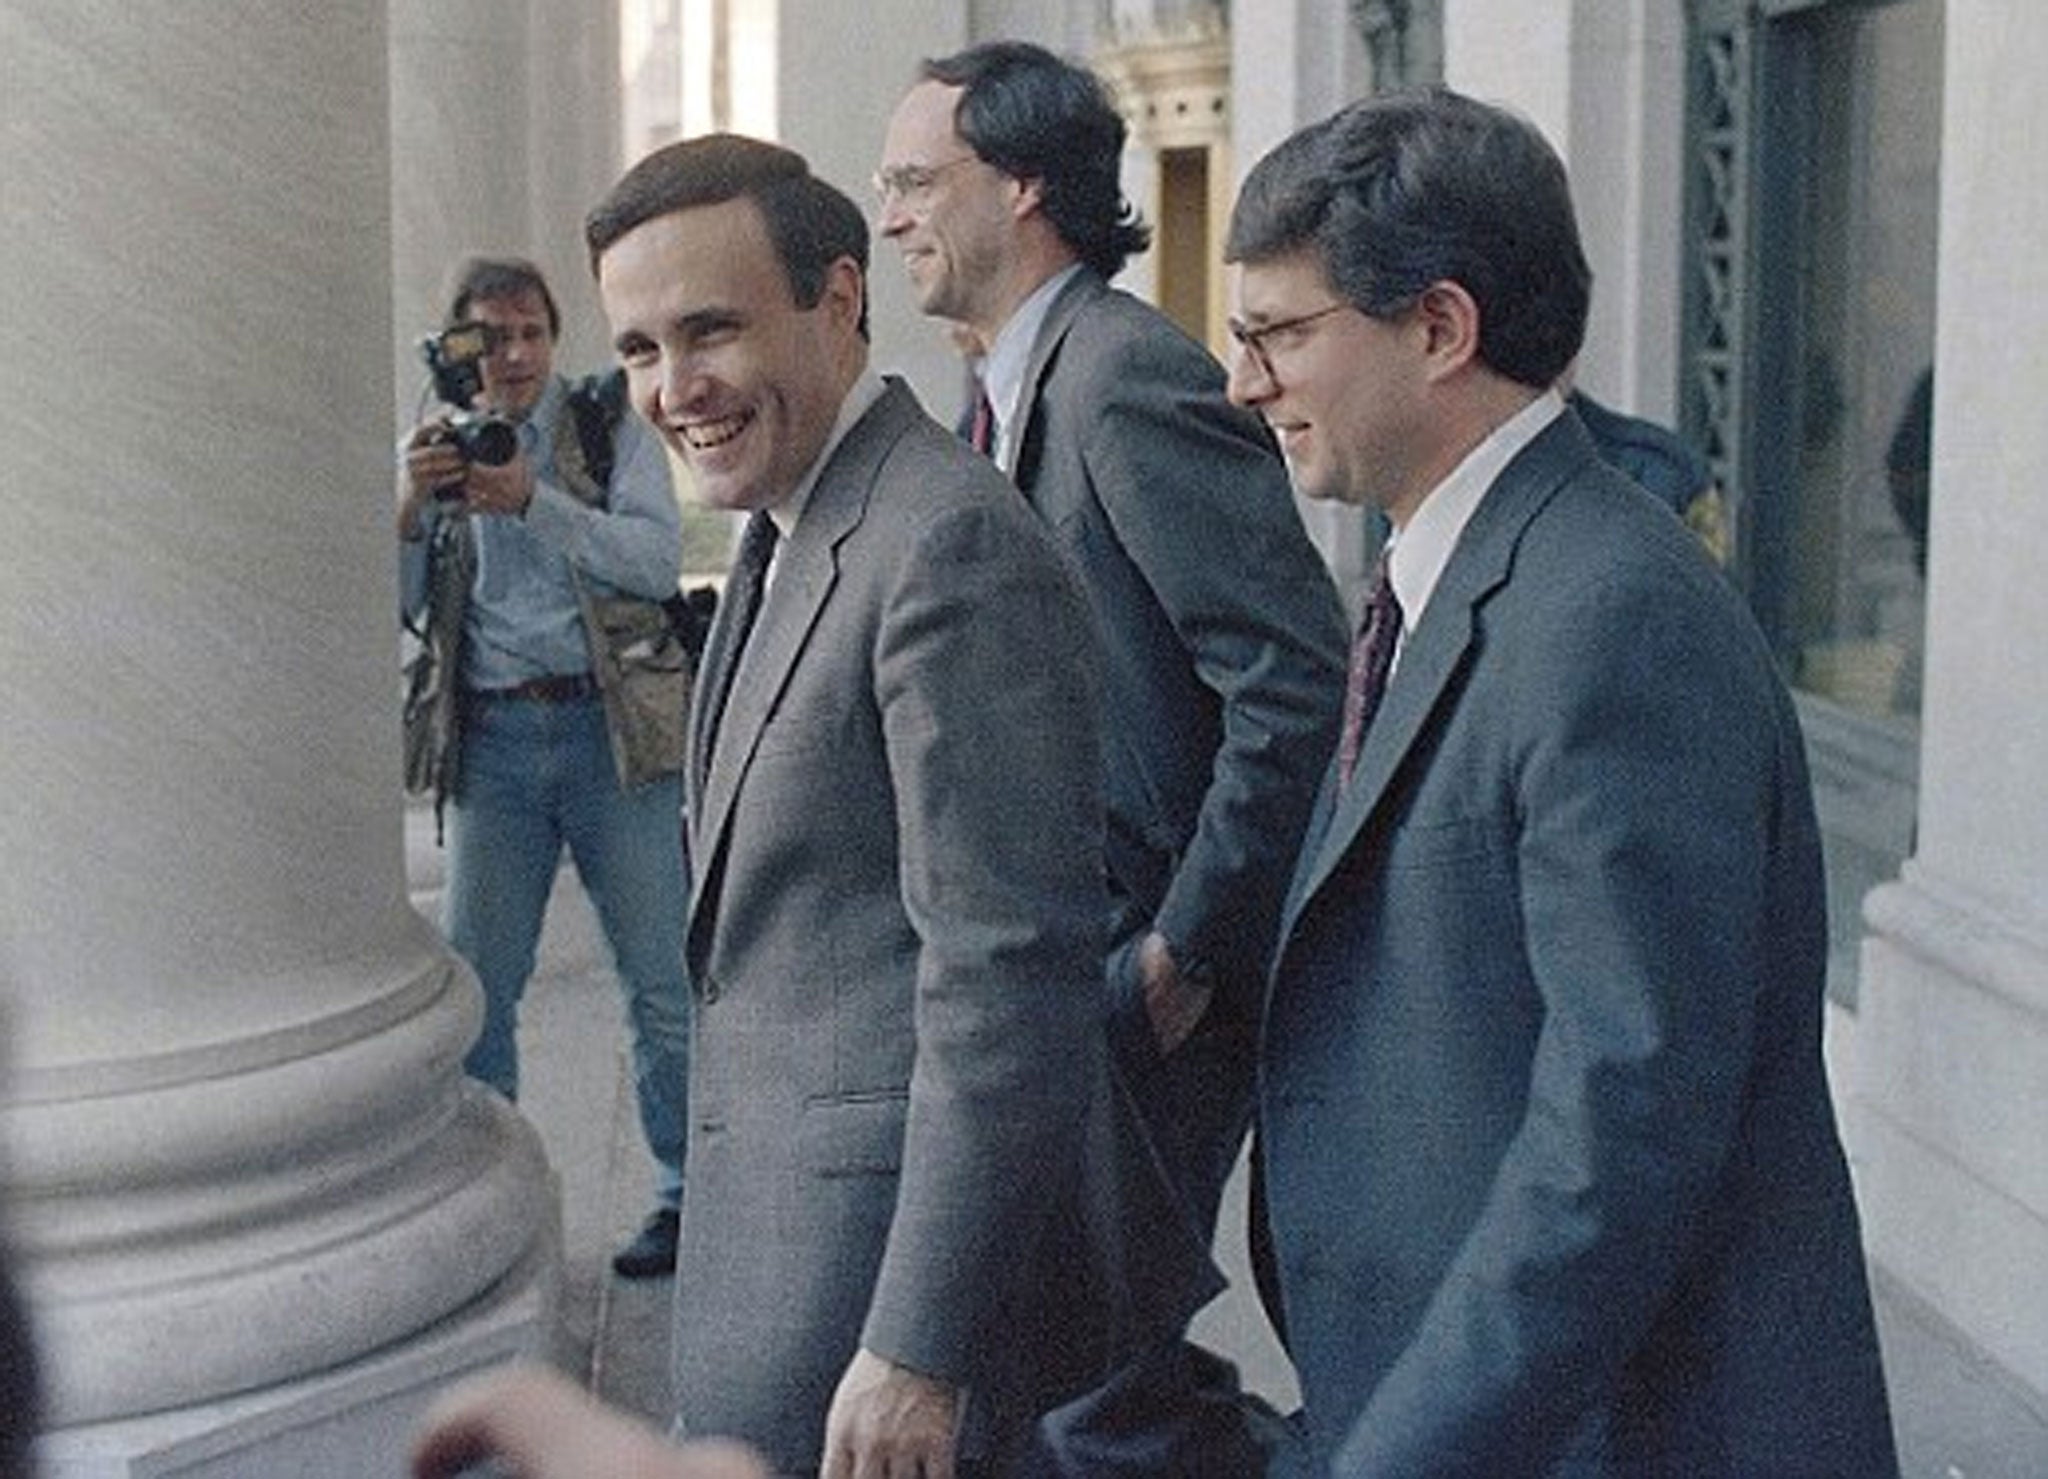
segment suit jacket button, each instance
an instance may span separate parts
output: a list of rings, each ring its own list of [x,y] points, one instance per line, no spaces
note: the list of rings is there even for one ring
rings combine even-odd
[[[699,985],[698,995],[705,1002],[715,1002],[720,994],[720,989],[716,979],[707,975],[702,980]]]

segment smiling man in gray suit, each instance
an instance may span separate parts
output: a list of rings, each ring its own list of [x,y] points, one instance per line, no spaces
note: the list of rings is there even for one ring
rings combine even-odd
[[[1265,415],[1303,492],[1384,510],[1393,527],[1388,585],[1374,593],[1342,737],[1286,908],[1262,1047],[1261,1143],[1284,1339],[1301,1375],[1314,1472],[1352,1479],[1464,1475],[1878,1476],[1896,1471],[1855,1210],[1820,1053],[1826,936],[1819,843],[1797,717],[1754,622],[1687,530],[1642,490],[1602,464],[1586,429],[1550,387],[1581,344],[1590,284],[1562,165],[1532,127],[1504,112],[1438,90],[1359,103],[1285,141],[1249,175],[1233,216],[1234,397]]]
[[[1084,1286],[1073,1238],[1094,1210],[1076,1195],[1100,1144],[1106,1044],[1096,1008],[1103,917],[1098,687],[1086,610],[1056,549],[998,474],[866,367],[866,227],[858,209],[788,150],[730,135],[669,145],[636,165],[590,217],[585,233],[633,403],[687,463],[705,502],[750,514],[747,536],[709,639],[691,719],[687,786],[694,879],[686,946],[698,999],[674,1344],[680,1428],[747,1440],[787,1473],[963,1475],[1000,1472],[1039,1410],[1090,1361],[1090,1330],[1149,1297],[1130,1284]],[[1185,1291],[1157,1281],[1168,1320],[1186,1308]]]
[[[1306,535],[1270,436],[1226,401],[1220,364],[1158,311],[1108,283],[1147,239],[1118,183],[1125,125],[1098,79],[1034,45],[997,41],[930,63],[893,114],[877,176],[880,233],[895,242],[924,312],[968,325],[983,348],[992,453],[1073,560],[1094,610],[1106,670],[1107,868],[1113,908],[1105,983],[1117,1059],[1200,1235],[1208,1237],[1249,1121],[1255,1011],[1287,875],[1335,729],[1342,688],[1343,616],[1328,570]],[[1078,1475],[1240,1476],[1259,1461],[1239,1420],[1232,1372],[1176,1339],[1162,1344],[1099,1395],[1047,1425],[1055,1468]]]

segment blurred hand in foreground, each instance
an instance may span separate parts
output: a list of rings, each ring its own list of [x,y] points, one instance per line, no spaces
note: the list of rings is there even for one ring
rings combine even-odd
[[[415,1441],[410,1471],[414,1479],[456,1479],[470,1469],[495,1462],[504,1479],[768,1479],[767,1471],[741,1447],[721,1442],[674,1444],[640,1421],[602,1403],[556,1372],[534,1367],[516,1367],[485,1376],[454,1389],[431,1408]]]

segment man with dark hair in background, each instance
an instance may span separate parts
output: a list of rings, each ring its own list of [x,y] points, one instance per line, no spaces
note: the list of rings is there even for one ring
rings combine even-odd
[[[613,1261],[623,1277],[665,1276],[674,1266],[681,1183],[690,1001],[683,973],[680,751],[648,778],[624,773],[596,676],[583,596],[636,597],[653,604],[678,595],[681,520],[660,444],[630,417],[608,416],[594,436],[582,392],[553,371],[559,312],[540,270],[521,259],[472,258],[457,268],[446,324],[480,324],[485,345],[475,408],[516,428],[516,453],[500,464],[464,453],[445,410],[425,418],[406,440],[396,495],[405,617],[415,630],[442,627],[451,652],[449,732],[433,736],[450,824],[443,924],[452,947],[476,971],[485,995],[484,1024],[465,1071],[511,1098],[518,1097],[517,1018],[564,846],[598,915],[626,996],[639,1118],[658,1172],[655,1205],[640,1233]]]
[[[1688,531],[1600,455],[1554,387],[1582,341],[1590,284],[1562,163],[1528,122],[1451,92],[1377,96],[1295,134],[1251,170],[1232,216],[1233,396],[1274,427],[1302,493],[1383,511],[1394,531],[1360,637],[1345,725],[1284,912],[1262,1039],[1260,1145],[1270,1234],[1266,1286],[1302,1383],[1309,1471],[1358,1479],[1400,1476],[1892,1474],[1896,1467],[1855,1207],[1821,1056],[1827,938],[1820,846],[1798,718],[1755,621]]]
[[[1734,554],[1726,504],[1705,457],[1675,431],[1648,419],[1613,410],[1577,386],[1575,372],[1569,370],[1558,388],[1586,427],[1602,457],[1666,505],[1688,526],[1717,565],[1727,568]]]
[[[877,176],[880,233],[896,244],[923,312],[968,325],[983,350],[986,446],[1081,572],[1106,670],[1107,874],[1113,896],[1105,1003],[1119,1063],[1201,1239],[1213,1237],[1222,1188],[1242,1146],[1249,1119],[1257,1001],[1287,875],[1335,729],[1342,689],[1343,615],[1328,570],[1304,531],[1270,436],[1225,399],[1221,365],[1156,310],[1108,284],[1150,237],[1123,197],[1119,175],[1125,126],[1100,79],[1034,45],[998,41],[929,63],[892,115]],[[1054,1463],[1073,1474],[1239,1475],[1256,1463],[1227,1364],[1174,1336],[1085,1401],[1049,1419],[1046,1436]]]

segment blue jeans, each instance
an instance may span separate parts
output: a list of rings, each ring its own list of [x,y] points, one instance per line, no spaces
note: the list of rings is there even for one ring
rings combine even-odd
[[[516,1029],[519,1004],[530,975],[558,863],[565,843],[606,936],[625,995],[631,1029],[634,1078],[642,1129],[659,1168],[657,1194],[662,1206],[678,1206],[682,1180],[690,1005],[682,951],[686,889],[681,847],[680,780],[674,776],[624,792],[617,781],[601,702],[595,697],[565,702],[478,698],[465,697],[459,788],[452,802],[444,926],[452,947],[472,967],[482,984],[486,1005],[483,1029],[464,1066],[469,1075],[516,1099],[518,1084]]]

